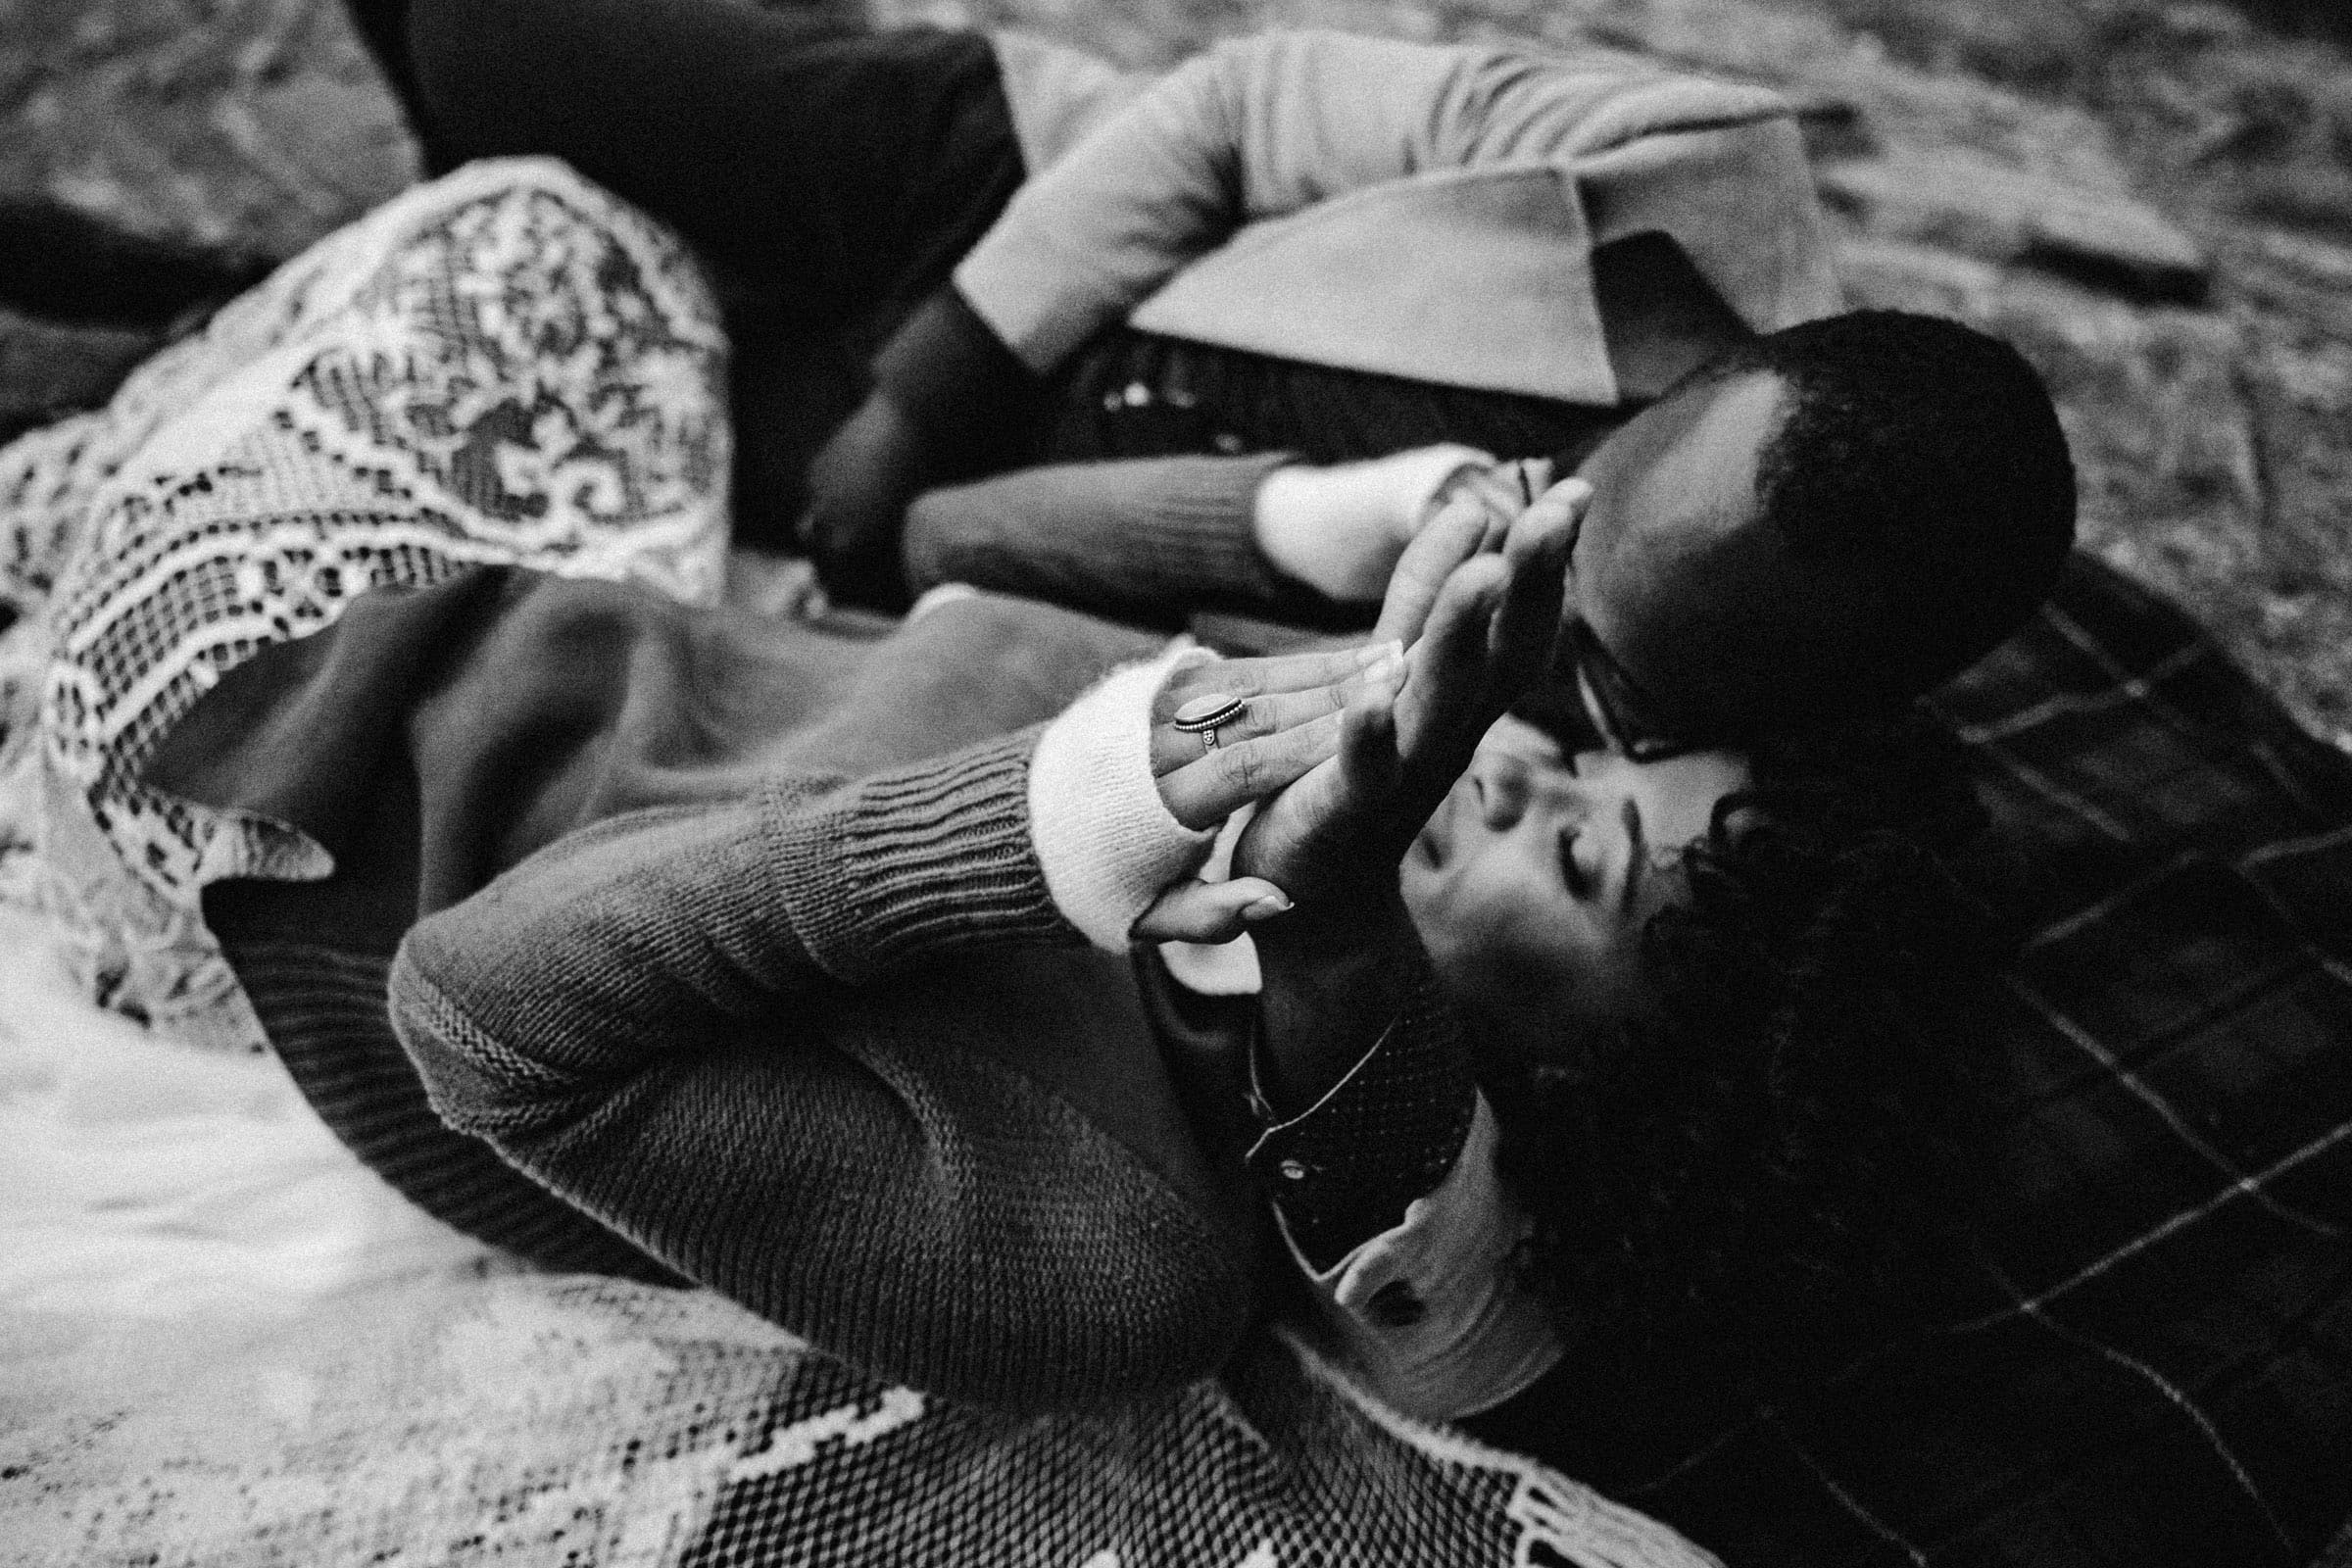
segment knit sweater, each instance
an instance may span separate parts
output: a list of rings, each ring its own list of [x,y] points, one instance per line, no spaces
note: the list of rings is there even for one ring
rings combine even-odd
[[[1219,1362],[1248,1321],[1252,1282],[1245,1239],[1204,1219],[1195,1177],[1154,1170],[1087,1117],[977,1045],[979,1027],[1051,1003],[997,987],[976,995],[977,968],[947,961],[1069,937],[1028,846],[1024,777],[1036,735],[1026,731],[855,785],[821,792],[777,780],[740,802],[629,815],[574,833],[411,934],[390,973],[392,1014],[443,1115],[673,1266],[882,1375],[960,1397],[1041,1406],[1083,1403],[1188,1380]],[[922,1030],[853,1006],[845,989],[885,976],[935,1001]]]

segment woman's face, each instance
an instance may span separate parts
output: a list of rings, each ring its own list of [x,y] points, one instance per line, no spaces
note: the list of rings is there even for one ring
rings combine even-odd
[[[1639,941],[1647,917],[1679,895],[1678,852],[1707,830],[1716,802],[1748,782],[1747,761],[1736,752],[1691,752],[1645,763],[1597,750],[1568,757],[1539,729],[1507,716],[1489,731],[1472,764],[1420,833],[1402,861],[1399,885],[1408,910],[1447,993],[1483,1027],[1552,1034],[1575,1024],[1628,1016],[1642,1005]]]

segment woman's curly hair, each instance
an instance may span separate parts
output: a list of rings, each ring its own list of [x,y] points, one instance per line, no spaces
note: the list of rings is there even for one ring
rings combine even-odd
[[[1502,1169],[1539,1223],[1533,1255],[1592,1394],[1618,1384],[1656,1412],[1657,1398],[1750,1399],[1834,1372],[1859,1346],[1909,1318],[1947,1257],[1956,1220],[1955,1177],[1970,1138],[1979,1080],[1953,1017],[1957,987],[1990,958],[1989,921],[1943,858],[1983,823],[1952,741],[1926,718],[1825,741],[1772,743],[1755,752],[1750,785],[1717,805],[1709,832],[1682,856],[1688,896],[1656,913],[1642,933],[1649,1014],[1488,1087],[1503,1131]]]

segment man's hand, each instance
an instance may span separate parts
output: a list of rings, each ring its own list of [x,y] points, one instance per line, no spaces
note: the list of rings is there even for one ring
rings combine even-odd
[[[812,562],[825,588],[837,598],[881,609],[903,609],[907,595],[899,545],[908,505],[930,482],[931,457],[921,424],[878,390],[837,430],[811,462],[808,476],[808,508],[795,525],[796,541]]]
[[[1502,464],[1484,452],[1457,444],[1439,444],[1366,461],[1324,466],[1298,465],[1276,469],[1261,484],[1252,504],[1252,534],[1261,554],[1277,570],[1338,603],[1380,602],[1402,552],[1433,519],[1451,507],[1479,506],[1505,523],[1549,484],[1551,464],[1543,458]]]
[[[1376,636],[1409,644],[1404,684],[1392,701],[1369,689],[1342,714],[1336,753],[1265,804],[1236,846],[1235,874],[1265,879],[1298,899],[1321,901],[1369,890],[1393,890],[1396,862],[1420,827],[1468,764],[1486,729],[1546,665],[1559,625],[1567,562],[1591,488],[1568,479],[1498,528],[1493,505],[1467,504],[1443,508],[1405,552],[1394,576]]]

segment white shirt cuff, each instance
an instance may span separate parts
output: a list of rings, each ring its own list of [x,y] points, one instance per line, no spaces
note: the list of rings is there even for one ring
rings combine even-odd
[[[1155,660],[1115,670],[1046,727],[1032,760],[1029,781],[1031,834],[1049,893],[1065,918],[1100,949],[1126,952],[1132,926],[1169,884],[1199,865],[1215,837],[1214,829],[1191,830],[1172,815],[1162,800],[1150,761],[1150,724],[1153,698],[1173,671],[1216,657],[1199,646],[1179,642]]]

